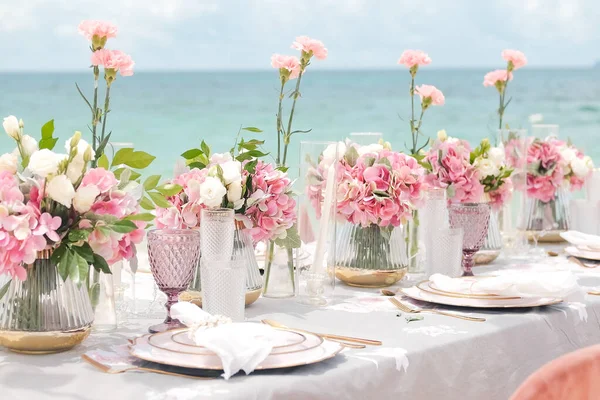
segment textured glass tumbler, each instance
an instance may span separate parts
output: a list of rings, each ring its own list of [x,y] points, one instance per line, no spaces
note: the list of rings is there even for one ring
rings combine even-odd
[[[425,271],[428,276],[434,268],[432,264],[433,256],[432,252],[434,251],[436,244],[435,235],[430,233],[436,232],[440,229],[447,228],[449,224],[446,193],[445,189],[432,187],[426,190],[426,202],[420,214],[421,218],[422,231],[426,234],[424,235],[425,251]]]
[[[433,245],[428,250],[428,266],[427,275],[430,276],[433,274],[438,273],[451,277],[460,277],[463,271],[462,268],[463,234],[463,229],[459,228],[445,228],[430,231],[429,237],[431,237]]]
[[[148,233],[148,254],[151,271],[159,289],[167,295],[167,316],[164,322],[149,328],[150,333],[162,332],[172,329],[184,327],[179,321],[171,318],[170,313],[171,306],[177,302],[179,294],[189,286],[200,255],[200,233],[195,230],[170,230],[153,230]]]
[[[218,260],[210,261],[202,257],[201,261],[202,309],[213,315],[221,315],[229,317],[235,322],[244,322],[246,278],[245,258],[237,257],[229,260],[222,261]]]
[[[234,218],[234,209],[218,208],[216,209],[203,209],[201,213],[201,220],[200,224],[202,257],[212,261],[218,260],[222,261],[226,261],[230,260],[233,252],[235,227]]]
[[[463,204],[451,204],[449,207],[450,228],[462,228],[464,232],[463,241],[463,259],[462,263],[463,269],[463,276],[473,276],[472,269],[474,265],[473,255],[483,246],[487,233],[489,224],[491,208],[488,203],[467,203]]]

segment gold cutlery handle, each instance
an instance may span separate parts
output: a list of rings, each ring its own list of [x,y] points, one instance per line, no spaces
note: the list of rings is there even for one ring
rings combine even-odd
[[[318,336],[328,339],[338,341],[350,342],[368,345],[379,346],[383,345],[381,341],[351,337],[330,334],[312,333]]]
[[[441,315],[458,318],[460,319],[472,321],[485,322],[486,320],[485,318],[475,317],[464,316],[462,315],[451,313],[430,309],[423,309],[419,311],[422,312],[429,312]]]

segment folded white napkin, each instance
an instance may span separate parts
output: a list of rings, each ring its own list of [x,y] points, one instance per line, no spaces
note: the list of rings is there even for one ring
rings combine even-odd
[[[578,283],[575,275],[569,271],[550,271],[542,273],[522,271],[514,274],[503,274],[499,276],[491,276],[480,279],[450,278],[440,274],[435,274],[430,277],[436,288],[446,291],[476,294],[493,294],[505,296],[560,298],[565,301],[572,302],[581,302],[585,300],[586,293]]]
[[[600,236],[588,234],[576,231],[568,231],[560,234],[563,239],[576,246],[585,246],[592,250],[596,251],[600,251]]]
[[[225,317],[213,316],[194,305],[186,302],[180,302],[171,307],[171,316],[190,328],[191,337],[197,345],[202,346],[215,353],[221,360],[224,372],[222,376],[227,380],[241,370],[249,375],[271,353],[275,336],[278,331],[267,325],[256,323],[233,323]]]

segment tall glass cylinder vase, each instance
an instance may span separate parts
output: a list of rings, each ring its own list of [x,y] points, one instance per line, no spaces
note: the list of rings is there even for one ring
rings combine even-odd
[[[404,238],[405,252],[407,256],[407,271],[410,276],[417,278],[421,276],[425,273],[425,237],[426,233],[421,224],[421,214],[420,210],[414,210],[412,219],[408,221],[403,227],[404,231]]]
[[[560,242],[564,241],[559,233],[569,230],[571,224],[569,210],[569,196],[566,190],[562,187],[557,189],[555,196],[552,200],[546,202],[533,198],[528,199],[526,227],[531,239],[536,242]]]
[[[335,257],[336,257],[335,270],[337,278],[350,286],[365,287],[384,287],[392,285],[402,279],[406,275],[407,265],[406,245],[401,227],[393,228],[388,227],[384,228],[373,224],[365,227],[347,222],[343,224],[338,228]]]
[[[332,300],[335,283],[336,222],[337,202],[336,198],[337,186],[336,174],[338,163],[340,148],[339,144],[335,142],[301,142],[300,151],[300,159],[304,161],[301,165],[298,184],[300,188],[298,229],[301,242],[301,246],[298,252],[296,273],[297,283],[296,288],[298,301],[305,304],[316,305],[326,305]]]
[[[69,278],[63,281],[50,257],[53,250],[45,250],[38,253],[37,259],[31,264],[23,266],[27,269],[27,280],[13,279],[9,284],[8,289],[0,299],[0,344],[14,351],[32,354],[46,354],[67,350],[82,342],[89,335],[94,315],[85,284],[76,284]]]
[[[271,240],[267,245],[265,260],[263,292],[263,297],[272,298],[285,298],[294,297],[296,293],[296,275],[295,270],[297,249],[287,246],[281,246]]]
[[[434,256],[437,245],[436,241],[436,237],[433,233],[449,227],[448,203],[445,189],[432,187],[427,189],[426,194],[426,201],[422,211],[421,225],[422,231],[427,232],[424,238],[425,248],[425,278],[436,272],[434,261]],[[409,281],[421,280],[424,277],[413,276],[409,273],[410,278],[416,278]],[[420,255],[417,252],[417,257]]]
[[[94,322],[93,327],[94,331],[103,332],[114,331],[117,327],[117,313],[115,301],[115,291],[114,278],[112,274],[107,274],[92,268],[90,271],[89,293],[90,299],[94,313]]]

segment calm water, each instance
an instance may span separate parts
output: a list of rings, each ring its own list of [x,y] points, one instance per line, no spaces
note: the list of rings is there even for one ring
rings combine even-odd
[[[224,151],[231,146],[240,125],[261,127],[270,150],[276,142],[274,132],[278,90],[278,78],[275,71],[256,72],[223,72],[139,73],[129,78],[119,78],[112,88],[112,111],[107,121],[115,142],[133,142],[135,147],[156,155],[157,159],[152,168],[153,172],[169,175],[179,154],[205,139],[216,151]],[[295,145],[301,140],[340,140],[352,132],[379,131],[399,150],[409,138],[408,129],[409,101],[407,96],[409,76],[404,69],[385,71],[313,71],[303,79],[302,97],[297,106],[295,129],[314,129],[310,134],[294,137]],[[509,95],[515,97],[508,108],[505,121],[512,127],[529,127],[528,116],[535,113],[543,113],[545,123],[555,123],[561,126],[560,137],[571,138],[600,164],[600,146],[596,145],[600,137],[600,69],[556,70],[523,69],[517,72],[509,87]],[[76,81],[88,95],[91,91],[91,74],[1,74],[0,116],[13,114],[25,120],[27,133],[38,136],[41,125],[51,118],[55,119],[58,134],[63,140],[77,130],[85,131],[89,119],[88,110],[74,88]],[[482,80],[486,70],[423,70],[419,72],[418,82],[436,85],[446,94],[446,106],[427,109],[423,127],[424,133],[434,136],[439,129],[446,129],[450,135],[462,137],[474,143],[487,136],[493,136],[497,123],[495,112],[498,100],[495,89],[482,87]],[[5,135],[0,136],[0,149],[3,153],[15,147]],[[291,154],[298,154],[295,146]]]

